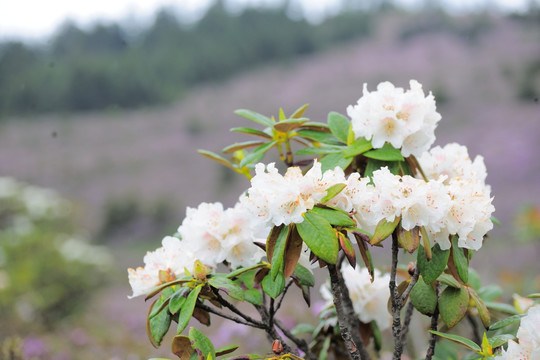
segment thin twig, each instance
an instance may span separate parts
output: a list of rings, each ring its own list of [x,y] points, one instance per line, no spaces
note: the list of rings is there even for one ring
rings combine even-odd
[[[252,327],[261,329],[265,329],[265,324],[258,322],[251,322],[245,321],[240,318],[224,313],[205,305],[201,303],[202,304],[197,304],[197,307],[201,308],[201,309],[214,314],[221,317],[235,322],[244,325]]]
[[[257,310],[261,316],[262,323],[266,326],[264,329],[267,335],[268,340],[271,342],[278,339],[282,343],[284,352],[288,353],[292,352],[290,347],[277,332],[274,326],[269,325],[275,321],[270,321],[270,315],[267,309],[263,306],[254,305]]]
[[[226,300],[218,293],[217,294],[217,299],[219,303],[227,308],[247,321],[253,323],[262,323],[252,318],[246,314],[243,313],[237,308]]]
[[[438,301],[440,293],[441,287],[440,281],[437,285],[436,293],[437,295],[437,305],[435,309],[434,313],[431,319],[431,328],[429,328],[433,331],[437,331],[437,327],[439,314]],[[436,335],[432,333],[431,332],[429,342],[429,346],[426,355],[425,360],[431,360],[434,355],[437,338],[437,335]]]
[[[409,330],[409,326],[412,318],[412,315],[414,311],[414,307],[411,301],[407,304],[406,312],[401,330],[401,338],[402,346],[405,347],[406,342],[407,338],[407,334]]]
[[[400,311],[402,306],[401,297],[397,291],[396,280],[396,276],[398,260],[398,243],[397,234],[395,231],[392,235],[392,264],[389,284],[392,312],[393,323],[392,324],[392,331],[394,339],[394,349],[393,360],[400,360],[403,350],[403,346],[401,332],[401,326]]]
[[[401,307],[403,307],[407,298],[412,290],[412,289],[417,282],[419,277],[419,267],[417,266],[409,284],[401,296]]]
[[[280,299],[279,299],[274,311],[277,312],[280,308],[282,304],[284,298],[288,290],[293,283],[292,279],[291,281],[288,282],[288,283],[285,287],[281,295]]]

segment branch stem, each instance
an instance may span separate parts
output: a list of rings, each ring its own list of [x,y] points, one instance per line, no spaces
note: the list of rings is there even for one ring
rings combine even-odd
[[[400,312],[402,305],[402,301],[396,285],[396,278],[398,259],[398,241],[397,234],[395,231],[392,235],[392,263],[389,286],[390,292],[391,303],[393,323],[392,324],[392,330],[394,341],[394,349],[393,360],[400,360],[403,352],[403,343],[401,334],[402,324],[401,326]]]
[[[430,330],[437,331],[437,327],[439,314],[438,301],[440,294],[441,286],[440,282],[438,282],[436,291],[437,295],[437,305],[435,309],[434,313],[431,319],[431,326]],[[434,355],[437,338],[437,335],[436,335],[432,333],[431,332],[429,342],[429,346],[426,355],[425,360],[431,360]]]

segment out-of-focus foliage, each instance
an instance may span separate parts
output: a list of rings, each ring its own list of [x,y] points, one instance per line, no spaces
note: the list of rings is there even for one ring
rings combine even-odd
[[[217,2],[198,23],[190,26],[181,23],[171,10],[163,9],[156,14],[153,24],[135,35],[116,24],[98,24],[89,30],[83,30],[72,23],[66,23],[45,46],[32,46],[17,42],[0,43],[0,115],[46,112],[95,110],[109,108],[133,108],[163,103],[173,100],[187,88],[199,83],[220,80],[254,65],[275,61],[285,61],[295,56],[315,52],[336,43],[367,34],[370,27],[370,18],[366,12],[347,13],[334,17],[317,27],[303,20],[291,20],[286,13],[286,5],[276,9],[247,9],[239,15],[229,14],[221,2]]]
[[[525,241],[540,241],[540,207],[533,205],[528,205],[521,210],[518,214],[516,218],[516,228],[518,232],[520,240]]]
[[[0,317],[2,321],[0,336],[30,329],[35,330],[53,328],[62,319],[72,314],[84,305],[92,292],[103,282],[111,261],[111,256],[104,248],[93,246],[81,235],[77,233],[71,203],[62,198],[53,191],[20,183],[11,178],[0,178]]]

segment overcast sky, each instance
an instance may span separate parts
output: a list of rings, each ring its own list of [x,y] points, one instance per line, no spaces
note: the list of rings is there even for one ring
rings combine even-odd
[[[83,26],[93,23],[96,19],[107,20],[114,20],[131,19],[141,21],[150,18],[156,9],[162,6],[172,6],[178,9],[178,13],[188,18],[196,18],[202,15],[213,0],[81,0],[0,0],[0,38],[32,38],[37,39],[50,35],[58,26],[68,18]],[[511,10],[524,10],[528,0],[442,0],[453,9],[470,9],[477,5],[488,4]],[[296,0],[310,19],[316,21],[326,14],[336,12],[339,8],[339,0]],[[283,0],[228,0],[229,5],[241,7],[247,4],[266,4],[279,2]],[[412,6],[422,0],[398,0],[397,2]]]

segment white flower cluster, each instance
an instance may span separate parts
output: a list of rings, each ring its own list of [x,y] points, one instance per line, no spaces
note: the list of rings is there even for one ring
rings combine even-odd
[[[228,262],[231,268],[246,267],[257,264],[265,254],[263,250],[252,244],[256,241],[265,243],[270,229],[263,226],[246,208],[239,204],[232,208],[224,210],[222,203],[202,203],[196,208],[187,208],[186,217],[178,230],[182,238],[183,246],[193,252],[202,263],[213,268],[224,261]]]
[[[390,294],[388,284],[391,276],[387,273],[383,274],[375,268],[375,279],[372,284],[371,277],[367,269],[356,267],[356,269],[352,268],[348,263],[343,263],[341,270],[345,284],[347,287],[356,314],[358,315],[361,322],[368,324],[372,321],[376,322],[382,332],[390,327],[392,319],[387,308],[387,304]],[[328,306],[333,305],[333,298],[330,289],[330,284],[327,283],[320,288],[322,298],[326,301]]]
[[[503,350],[500,357],[496,358],[502,360],[533,360],[540,359],[540,305],[536,305],[529,309],[526,316],[522,318],[520,326],[517,333],[518,343],[512,340],[509,341],[507,350]]]
[[[482,246],[482,240],[485,234],[494,227],[490,217],[495,209],[492,203],[493,199],[490,195],[491,190],[490,186],[485,184],[487,174],[485,165],[482,156],[477,156],[472,162],[465,146],[453,143],[447,145],[443,148],[435,147],[429,152],[424,153],[419,159],[420,164],[429,179],[445,178],[444,182],[451,201],[447,214],[437,226],[428,226],[427,230],[431,237],[440,244],[441,248],[449,248],[448,235],[457,234],[459,238],[458,245],[462,247],[477,250]]]
[[[233,208],[224,210],[222,203],[202,203],[196,208],[186,208],[186,218],[177,230],[183,240],[168,236],[163,239],[163,246],[152,252],[148,252],[144,258],[145,268],[140,267],[136,269],[128,269],[130,284],[133,290],[133,297],[149,293],[164,281],[160,277],[160,272],[167,272],[169,280],[183,276],[185,267],[191,272],[196,259],[209,268],[216,268],[218,264],[226,261],[232,269],[242,266],[247,267],[257,264],[265,254],[263,250],[253,244],[254,241],[265,242],[269,229],[262,224],[243,207],[239,203]]]
[[[379,84],[376,91],[370,92],[366,89],[368,84],[364,84],[363,95],[354,106],[350,105],[346,110],[351,119],[353,132],[357,138],[365,138],[372,141],[373,148],[381,148],[386,141],[396,148],[401,148],[402,154],[406,157],[412,154],[419,155],[430,147],[435,140],[434,131],[441,116],[436,110],[435,100],[432,94],[425,96],[421,85],[415,80],[410,80],[410,90],[406,91],[402,88],[397,88],[389,82],[384,82]]]
[[[168,236],[162,240],[162,247],[159,248],[152,252],[147,252],[144,258],[145,267],[139,267],[136,269],[128,268],[128,277],[130,285],[133,291],[133,295],[129,298],[148,294],[158,287],[162,282],[160,276],[160,272],[166,273],[167,280],[172,280],[183,276],[186,268],[191,272],[195,258],[194,254],[184,247],[179,238]]]

